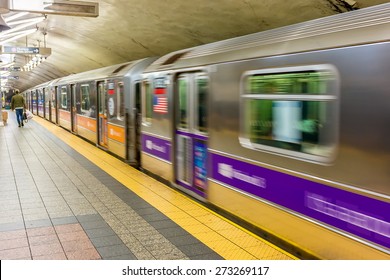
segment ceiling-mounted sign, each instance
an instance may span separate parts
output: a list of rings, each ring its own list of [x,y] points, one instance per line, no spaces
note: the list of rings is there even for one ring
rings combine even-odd
[[[3,53],[16,54],[38,54],[39,52],[39,48],[37,47],[20,47],[8,46],[4,46],[3,49]]]
[[[14,80],[18,80],[19,78],[19,76],[1,76],[1,79]]]
[[[21,71],[21,67],[0,67],[0,71],[5,71],[16,72]]]
[[[51,53],[51,48],[30,47],[29,47],[9,46],[3,46],[2,51],[3,54],[33,54],[50,55]]]
[[[8,71],[12,72],[16,72],[21,71],[21,67],[15,66],[13,67],[9,67],[9,70]]]

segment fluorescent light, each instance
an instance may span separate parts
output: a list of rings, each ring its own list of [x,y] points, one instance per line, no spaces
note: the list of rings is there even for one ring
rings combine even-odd
[[[29,26],[38,24],[38,23],[42,22],[45,18],[46,17],[40,17],[36,18],[30,19],[28,23],[22,24],[15,27],[9,30],[4,31],[0,33],[0,38],[1,38],[8,34],[13,33],[14,33],[14,31],[20,30]]]
[[[15,21],[8,21],[8,19],[6,19],[7,24],[9,25],[13,25],[27,23],[34,22],[34,24],[37,20],[39,22],[44,20],[46,18],[44,17],[34,17],[36,18],[24,19],[23,19]]]
[[[21,17],[25,16],[29,14],[28,12],[20,12],[5,18],[6,23],[7,22],[11,21],[15,19],[17,19]]]
[[[11,66],[15,64],[15,62],[10,62],[12,63],[5,64],[0,66],[1,68],[6,67],[7,67]]]
[[[37,31],[37,28],[33,28],[33,29],[26,30],[12,34],[13,37],[4,40],[0,40],[0,45],[2,45],[7,42],[13,41],[25,36],[33,33]]]

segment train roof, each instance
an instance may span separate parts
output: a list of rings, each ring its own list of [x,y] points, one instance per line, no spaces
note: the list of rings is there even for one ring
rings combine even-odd
[[[138,60],[134,61],[128,62],[105,67],[74,74],[55,80],[54,84],[60,84],[84,81],[88,81],[95,80],[104,79],[112,77],[123,76],[127,74],[136,64],[143,60]]]
[[[53,80],[47,81],[45,82],[37,85],[24,91],[25,92],[31,91],[34,90],[41,88],[44,88],[49,86],[54,83],[58,80],[58,78]]]
[[[182,68],[194,67],[211,64],[230,61],[285,54],[339,47],[359,45],[363,43],[368,43],[389,41],[390,37],[390,3],[386,3],[381,5],[309,21],[288,26],[243,36],[173,52],[163,56],[148,67],[145,72],[151,72]]]

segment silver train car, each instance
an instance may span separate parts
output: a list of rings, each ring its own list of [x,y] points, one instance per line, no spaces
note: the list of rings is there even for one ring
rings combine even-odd
[[[125,108],[128,113],[121,124],[127,137],[116,152],[115,144],[103,145],[99,134],[101,113],[88,117],[96,123],[96,130],[90,133],[90,140],[123,158],[131,161],[148,173],[159,177],[173,186],[262,232],[263,237],[276,240],[302,257],[327,259],[390,259],[390,147],[387,142],[390,137],[390,86],[388,78],[390,71],[390,3],[378,6],[174,52],[155,59],[145,60],[139,71],[127,72],[128,86],[124,83]],[[60,125],[86,138],[81,129],[73,130],[72,112],[78,109],[76,104],[67,108],[69,124],[62,123],[60,99],[64,87],[71,103],[72,84],[77,95],[82,95],[82,85],[89,80],[97,100],[94,104],[121,111],[117,103],[110,104],[110,80],[111,70],[92,80],[88,74],[70,76],[51,83],[58,99],[56,107]],[[134,150],[129,147],[139,147],[134,157],[127,156]],[[99,92],[99,81],[104,81],[104,85]]]
[[[57,123],[56,104],[56,96],[54,93],[54,89],[50,86],[57,80],[52,80],[39,85],[32,88],[25,92],[26,100],[28,107],[32,113],[41,117],[45,118],[45,119],[54,123]]]
[[[292,244],[296,244],[317,257],[326,259],[369,258],[390,258],[390,148],[388,144],[390,121],[389,109],[390,91],[389,77],[390,71],[390,4],[377,7],[339,15],[175,52],[161,57],[145,70],[143,86],[142,164],[144,168],[163,177],[177,187]]]
[[[95,144],[101,148],[125,160],[132,165],[139,167],[140,149],[139,138],[139,127],[136,123],[140,111],[141,87],[141,74],[143,70],[155,58],[148,58],[106,67],[60,78],[37,86],[25,92],[30,110],[40,116],[50,121]]]

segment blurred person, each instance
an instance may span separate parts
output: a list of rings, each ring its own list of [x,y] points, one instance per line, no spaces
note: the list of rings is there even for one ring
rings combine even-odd
[[[23,115],[25,108],[26,110],[26,105],[24,97],[20,94],[19,90],[16,90],[15,92],[16,94],[12,97],[11,102],[11,110],[15,110],[16,114],[16,117],[18,124],[19,127],[24,126],[23,121]]]

